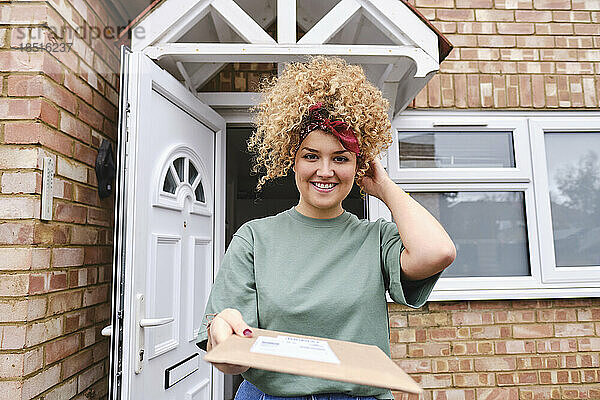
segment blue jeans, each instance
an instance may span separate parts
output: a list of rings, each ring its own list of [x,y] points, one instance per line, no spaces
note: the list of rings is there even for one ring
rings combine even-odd
[[[295,397],[281,397],[268,395],[246,380],[244,380],[240,385],[235,396],[235,400],[376,400],[376,397],[366,396],[351,396],[341,393],[319,394]]]

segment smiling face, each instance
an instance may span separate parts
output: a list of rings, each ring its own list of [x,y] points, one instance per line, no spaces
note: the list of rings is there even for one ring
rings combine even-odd
[[[314,218],[333,218],[340,215],[343,211],[341,204],[350,192],[352,188],[356,171],[357,162],[355,154],[345,149],[335,136],[318,129],[309,133],[302,142],[296,155],[294,167],[296,185],[300,193],[300,200],[296,210],[306,216]]]

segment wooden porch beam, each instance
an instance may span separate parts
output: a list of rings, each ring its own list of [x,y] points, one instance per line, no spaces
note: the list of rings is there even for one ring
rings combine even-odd
[[[163,57],[170,56],[180,62],[199,62],[203,63],[212,62],[222,63],[231,62],[277,62],[306,61],[308,55],[340,56],[352,63],[377,64],[389,64],[398,62],[398,58],[405,57],[412,59],[416,66],[416,72],[415,77],[423,77],[431,71],[438,71],[439,63],[421,49],[416,47],[408,46],[339,45],[291,45],[283,47],[277,44],[241,44],[233,43],[229,44],[189,43],[170,43],[154,46],[149,46],[143,52],[153,59],[159,60]]]

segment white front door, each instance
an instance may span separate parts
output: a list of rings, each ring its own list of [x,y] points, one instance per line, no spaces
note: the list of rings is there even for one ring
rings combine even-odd
[[[138,52],[127,55],[124,63],[129,82],[125,83],[122,119],[128,130],[123,135],[126,142],[121,168],[122,170],[117,216],[123,221],[117,223],[116,265],[120,265],[119,281],[124,294],[115,303],[122,309],[122,319],[112,324],[122,329],[120,344],[122,351],[120,356],[114,352],[119,345],[116,330],[113,335],[113,365],[120,365],[121,373],[112,376],[113,399],[210,399],[213,386],[211,365],[202,360],[204,353],[195,344],[214,274],[214,265],[218,263],[223,249],[224,181],[223,154],[225,122],[217,113],[200,101],[173,77],[144,55]]]

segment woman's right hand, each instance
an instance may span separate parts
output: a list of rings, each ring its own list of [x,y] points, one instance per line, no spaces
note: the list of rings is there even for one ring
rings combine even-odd
[[[237,309],[227,308],[215,316],[210,325],[208,333],[208,338],[207,351],[222,342],[234,334],[244,337],[252,337],[252,329],[245,323],[241,314]],[[239,365],[223,363],[213,363],[214,366],[222,372],[228,374],[240,374],[248,370],[249,367]]]

